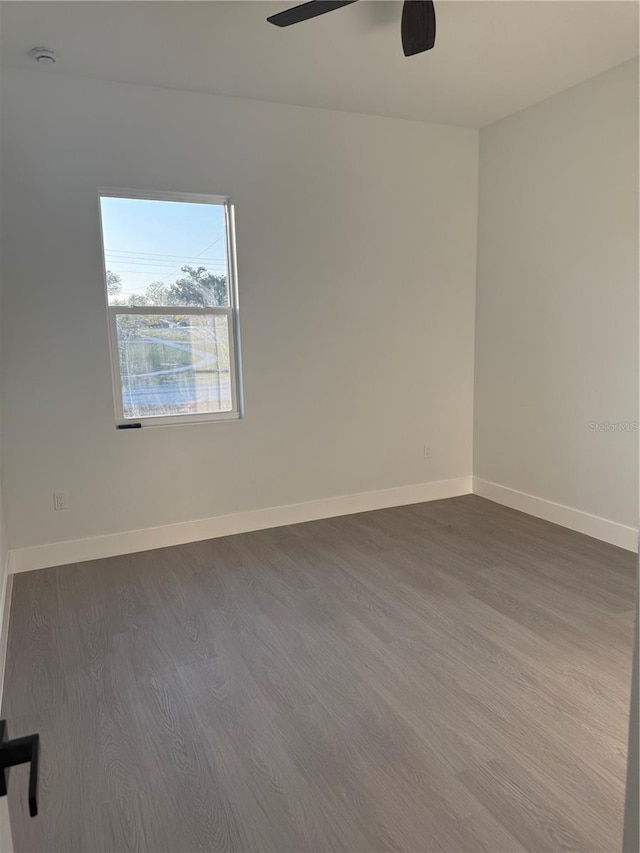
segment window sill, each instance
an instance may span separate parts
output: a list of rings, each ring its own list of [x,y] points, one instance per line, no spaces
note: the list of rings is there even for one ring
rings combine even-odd
[[[119,432],[128,432],[151,428],[153,429],[160,428],[182,426],[190,426],[211,424],[229,422],[242,420],[243,416],[239,411],[222,415],[203,415],[199,417],[190,417],[150,418],[137,420],[126,421],[116,424],[116,430]]]

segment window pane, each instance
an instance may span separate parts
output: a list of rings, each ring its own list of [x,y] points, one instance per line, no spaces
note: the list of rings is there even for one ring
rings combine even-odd
[[[228,412],[232,409],[228,316],[222,315],[117,314],[116,324],[124,417],[128,419],[177,415]]]
[[[225,209],[221,204],[109,197],[105,196],[100,199],[107,289],[109,305],[125,306],[144,305],[205,307],[229,305]]]

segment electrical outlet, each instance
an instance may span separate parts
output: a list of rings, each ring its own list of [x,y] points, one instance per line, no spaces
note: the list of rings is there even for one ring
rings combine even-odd
[[[66,493],[59,491],[53,492],[53,502],[55,511],[59,511],[68,509],[68,506]]]
[[[432,457],[432,451],[430,446],[426,445],[424,445],[423,452],[423,458],[426,459],[431,459]]]

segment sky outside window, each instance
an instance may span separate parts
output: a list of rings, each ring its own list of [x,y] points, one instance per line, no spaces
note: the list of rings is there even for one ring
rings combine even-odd
[[[106,270],[119,277],[120,287],[117,296],[117,302],[143,297],[149,286],[158,282],[168,286],[185,277],[182,266],[196,268],[205,267],[206,271],[217,276],[227,276],[225,225],[225,211],[222,205],[159,200],[101,197],[102,224]]]

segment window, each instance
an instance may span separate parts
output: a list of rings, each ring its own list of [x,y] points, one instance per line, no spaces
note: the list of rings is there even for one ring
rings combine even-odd
[[[139,423],[143,426],[238,418],[241,414],[238,314],[234,259],[233,210],[228,198],[179,194],[147,194],[122,191],[102,191],[100,197],[104,263],[108,307],[116,412],[120,427]]]

